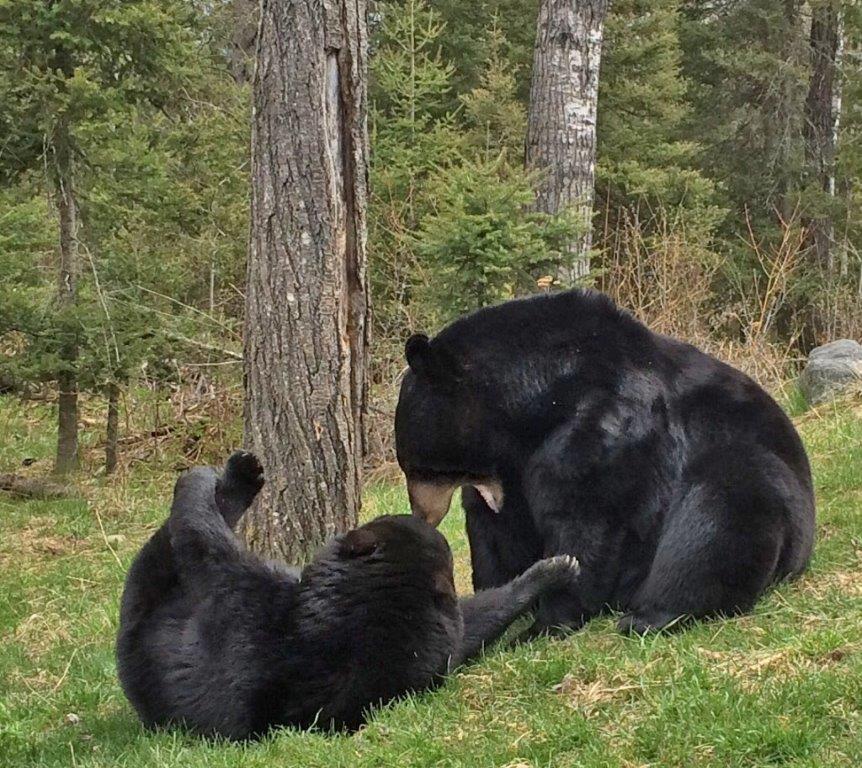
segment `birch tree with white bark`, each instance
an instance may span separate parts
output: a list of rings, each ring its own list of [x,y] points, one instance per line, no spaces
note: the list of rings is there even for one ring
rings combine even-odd
[[[841,67],[844,45],[843,13],[842,4],[836,0],[826,0],[813,8],[809,36],[810,43],[811,73],[805,107],[804,135],[806,163],[808,172],[815,184],[824,195],[834,199],[836,192],[836,165],[842,92]],[[834,223],[831,215],[826,214],[810,218],[806,223],[807,239],[815,263],[829,278],[836,275],[834,239]]]
[[[531,87],[526,149],[526,165],[538,174],[537,210],[554,215],[572,207],[583,225],[579,236],[570,243],[556,277],[566,286],[584,278],[589,272],[589,255],[592,243],[591,224],[594,193],[596,149],[596,120],[603,27],[609,4],[608,0],[540,0]]]

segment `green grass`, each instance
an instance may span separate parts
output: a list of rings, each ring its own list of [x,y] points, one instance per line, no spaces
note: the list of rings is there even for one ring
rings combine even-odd
[[[862,754],[862,407],[845,405],[796,417],[813,459],[819,500],[818,544],[811,572],[797,583],[784,585],[763,599],[752,616],[698,625],[683,633],[631,640],[616,633],[612,618],[594,621],[586,630],[563,640],[544,640],[513,650],[496,650],[455,675],[441,689],[382,709],[354,736],[338,736],[282,731],[257,744],[237,745],[207,741],[178,732],[150,734],[141,728],[117,685],[112,651],[123,574],[138,546],[162,520],[175,472],[168,466],[140,468],[113,481],[87,481],[83,500],[21,502],[0,494],[0,766],[178,766],[355,767],[370,766],[518,766],[859,766]],[[45,413],[0,398],[0,472],[17,468],[26,456],[47,467],[54,444]],[[368,514],[405,511],[405,498],[399,486],[370,489],[365,505]],[[453,512],[443,527],[455,550],[459,584],[469,579],[462,517]]]

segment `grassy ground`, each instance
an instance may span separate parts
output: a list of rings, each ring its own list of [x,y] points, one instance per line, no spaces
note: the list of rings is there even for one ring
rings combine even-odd
[[[514,650],[498,650],[452,677],[443,689],[384,708],[357,735],[336,737],[284,731],[252,745],[217,744],[176,732],[152,734],[141,730],[114,677],[113,641],[123,574],[138,546],[162,520],[174,474],[171,469],[139,469],[111,482],[92,481],[83,488],[86,500],[20,502],[0,494],[0,766],[209,766],[283,766],[287,767],[436,766],[730,766],[860,766],[862,757],[862,410],[857,403],[797,417],[813,459],[819,499],[819,536],[813,568],[801,581],[780,587],[763,600],[752,617],[699,625],[682,634],[630,640],[614,632],[612,619],[594,621],[586,630],[564,640],[542,641]],[[26,456],[49,461],[53,438],[39,413],[0,398],[0,472],[17,468]],[[369,514],[406,510],[401,488],[371,488],[365,508]],[[462,519],[453,512],[444,528],[455,549],[460,583],[468,579]]]

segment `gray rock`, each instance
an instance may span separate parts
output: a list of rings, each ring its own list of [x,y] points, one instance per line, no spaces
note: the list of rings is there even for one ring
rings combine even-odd
[[[862,387],[862,346],[857,341],[849,339],[841,339],[816,348],[809,354],[808,362],[799,380],[801,390],[809,404],[816,405],[834,398],[842,393],[855,387]]]

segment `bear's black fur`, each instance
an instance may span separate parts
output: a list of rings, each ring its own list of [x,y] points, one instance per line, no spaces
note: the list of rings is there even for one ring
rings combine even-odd
[[[619,627],[639,632],[666,626],[683,617],[701,617],[747,611],[770,584],[803,572],[811,555],[814,533],[814,503],[808,459],[794,427],[778,405],[747,376],[686,344],[652,332],[602,294],[578,290],[514,301],[478,311],[451,324],[430,341],[420,334],[407,341],[406,353],[410,369],[403,380],[396,416],[397,455],[406,477],[413,511],[435,525],[447,511],[453,487],[462,485],[475,588],[482,589],[505,583],[541,557],[570,552],[583,567],[575,590],[543,597],[530,635],[560,627],[576,628],[608,607],[625,611]]]
[[[119,679],[126,694],[146,726],[181,724],[201,733],[236,739],[259,735],[274,726],[358,728],[368,707],[432,686],[450,669],[476,654],[530,608],[543,591],[572,583],[578,564],[569,556],[542,561],[512,582],[459,601],[456,597],[450,550],[440,532],[410,515],[382,517],[332,540],[302,572],[262,561],[243,549],[231,529],[263,485],[262,469],[253,454],[239,453],[230,458],[221,478],[211,469],[195,468],[177,481],[170,518],[141,550],[129,572],[122,600],[117,650]]]

